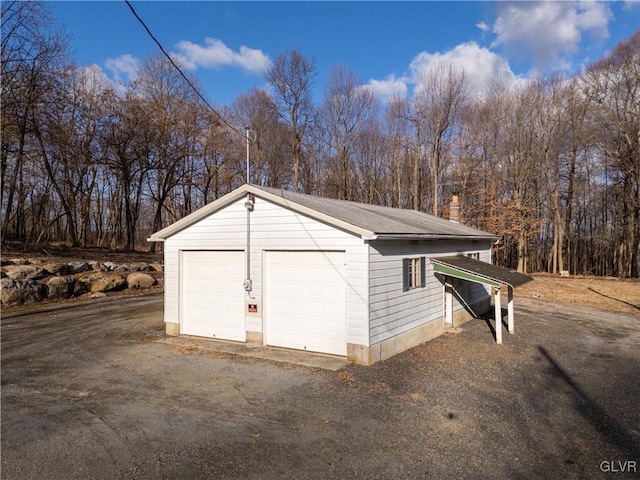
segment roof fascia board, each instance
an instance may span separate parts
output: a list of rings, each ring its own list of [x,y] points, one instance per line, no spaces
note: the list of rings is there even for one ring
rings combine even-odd
[[[475,235],[453,234],[385,234],[379,233],[377,236],[377,240],[450,240],[454,239],[458,240],[477,240],[494,241],[500,237],[493,235]]]

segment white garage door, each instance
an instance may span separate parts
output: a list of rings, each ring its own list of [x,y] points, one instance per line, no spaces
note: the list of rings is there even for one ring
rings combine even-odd
[[[271,251],[266,253],[265,296],[265,319],[266,341],[268,345],[340,355],[346,355],[346,300],[345,253],[317,251],[309,252],[281,252]]]
[[[243,280],[244,274],[243,251],[182,251],[181,286],[182,334],[200,336],[239,341],[246,341],[246,331],[244,313],[244,299]]]

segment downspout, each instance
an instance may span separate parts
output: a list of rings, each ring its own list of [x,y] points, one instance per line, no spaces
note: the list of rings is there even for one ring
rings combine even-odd
[[[247,198],[244,205],[247,211],[246,230],[246,250],[245,248],[246,256],[246,278],[244,282],[243,281],[243,286],[249,298],[253,299],[252,295],[251,297],[252,285],[250,263],[250,215],[254,208],[255,198],[253,194],[247,193]]]

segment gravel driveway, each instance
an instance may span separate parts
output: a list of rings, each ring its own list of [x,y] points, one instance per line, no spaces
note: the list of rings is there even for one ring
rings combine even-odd
[[[543,479],[638,478],[640,470],[640,317],[540,304],[523,298],[516,301],[516,336],[505,334],[503,346],[495,345],[488,322],[473,320],[458,335],[446,335],[372,367],[350,366],[336,372],[163,344],[162,296],[152,295],[32,309],[7,310],[2,315],[2,479],[243,479],[407,479],[430,478]]]

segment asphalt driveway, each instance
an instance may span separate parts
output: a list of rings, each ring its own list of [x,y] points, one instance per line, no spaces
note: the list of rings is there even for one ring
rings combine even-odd
[[[516,336],[505,334],[503,346],[495,345],[489,321],[472,320],[460,334],[443,336],[372,367],[350,366],[334,371],[232,354],[183,343],[164,343],[161,295],[101,300],[97,302],[4,311],[1,324],[2,358],[2,479],[238,479],[317,479],[330,478],[393,479],[442,478],[533,479],[638,478],[640,467],[640,318],[571,307],[556,307],[524,299],[516,300]]]

